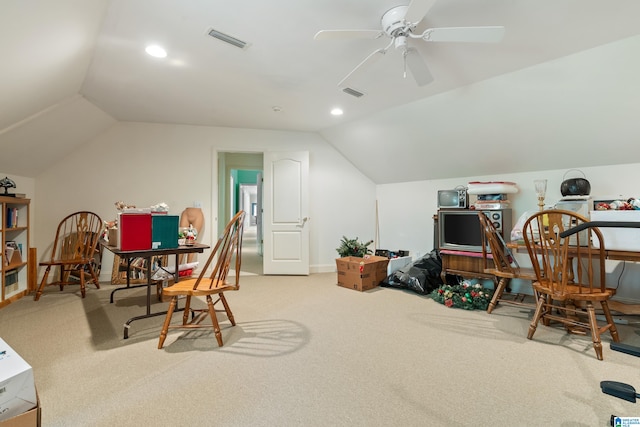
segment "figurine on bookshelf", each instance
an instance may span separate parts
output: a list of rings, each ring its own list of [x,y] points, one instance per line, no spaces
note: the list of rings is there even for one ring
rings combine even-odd
[[[15,194],[12,194],[8,193],[8,189],[11,188],[16,188],[16,186],[15,182],[7,177],[3,178],[5,179],[0,180],[0,187],[4,188],[4,192],[1,196],[11,197],[15,197]]]

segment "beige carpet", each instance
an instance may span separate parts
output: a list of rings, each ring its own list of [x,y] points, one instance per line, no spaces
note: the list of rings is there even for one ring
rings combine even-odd
[[[532,342],[526,339],[529,311],[502,304],[490,316],[484,312],[449,308],[407,291],[379,288],[364,293],[337,287],[334,274],[318,274],[307,277],[267,277],[248,274],[242,281],[242,290],[227,295],[238,323],[234,328],[223,322],[224,347],[219,348],[212,333],[171,331],[163,351],[156,348],[162,316],[133,322],[128,340],[122,339],[124,321],[145,311],[145,289],[117,291],[115,303],[108,303],[112,285],[88,289],[85,300],[74,287],[61,292],[50,286],[37,303],[27,297],[0,310],[0,335],[32,365],[41,401],[43,426],[129,426],[148,425],[287,426],[608,426],[610,415],[640,416],[640,406],[600,393],[600,380],[626,381],[640,389],[640,359],[610,349],[605,337],[604,361],[597,361],[589,338],[566,334],[563,330],[541,326]],[[640,346],[640,326],[620,325],[623,341]],[[153,310],[164,310],[167,304],[154,301]]]

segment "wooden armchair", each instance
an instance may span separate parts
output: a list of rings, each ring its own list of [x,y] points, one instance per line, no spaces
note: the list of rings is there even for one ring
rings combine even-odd
[[[239,290],[241,259],[242,237],[245,212],[240,210],[226,226],[222,235],[218,240],[209,257],[197,278],[182,280],[162,290],[163,296],[172,297],[159,338],[158,349],[162,348],[169,329],[174,328],[192,329],[210,327],[201,323],[208,315],[212,322],[212,326],[219,346],[224,345],[216,312],[223,310],[215,310],[215,304],[221,301],[228,319],[233,327],[235,324],[235,320],[223,292]],[[177,305],[177,301],[180,296],[185,296],[185,307],[181,324],[171,325],[171,319]],[[207,308],[201,309],[196,309],[191,306],[192,297],[206,297]],[[228,282],[228,273],[232,263],[234,264],[235,276],[232,282]],[[210,265],[214,265],[212,271],[207,277],[207,271]],[[217,299],[214,303],[212,295],[217,295]]]
[[[605,274],[605,250],[603,236],[598,228],[589,228],[568,236],[569,230],[587,222],[587,219],[573,212],[558,210],[546,210],[535,214],[526,221],[523,228],[524,239],[536,276],[533,286],[539,295],[533,319],[530,325],[527,338],[532,339],[540,320],[547,326],[552,321],[561,322],[571,332],[590,330],[594,348],[598,359],[603,360],[601,337],[602,332],[609,331],[614,342],[619,342],[618,332],[610,312],[608,301],[615,293],[615,289],[606,287]],[[604,315],[605,323],[600,325],[596,318],[594,303],[599,305]]]
[[[98,258],[98,245],[102,224],[102,220],[97,214],[86,211],[81,211],[69,215],[62,220],[58,226],[51,253],[51,258],[38,264],[46,267],[43,278],[34,297],[35,301],[39,300],[45,286],[50,285],[58,285],[62,291],[65,285],[74,284],[80,284],[81,295],[85,297],[85,290],[86,274],[98,289],[99,283],[96,271],[100,262]],[[49,273],[52,267],[57,267],[59,271],[58,279],[51,283],[47,283]]]
[[[491,313],[498,303],[501,302],[529,307],[533,309],[536,305],[524,302],[525,295],[511,295],[510,298],[503,298],[504,291],[508,288],[510,281],[515,278],[533,281],[536,279],[535,272],[531,269],[521,268],[507,247],[502,237],[498,232],[489,218],[482,212],[478,212],[479,219],[481,227],[482,250],[483,258],[483,271],[496,277],[496,286],[494,294],[487,309],[487,313]]]

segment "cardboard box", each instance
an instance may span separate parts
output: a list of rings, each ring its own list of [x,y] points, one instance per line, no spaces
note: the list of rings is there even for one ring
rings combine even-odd
[[[179,216],[175,215],[160,215],[152,214],[152,249],[157,249],[174,248],[178,247],[178,242]]]
[[[28,411],[5,420],[0,420],[0,427],[41,427],[41,408],[38,396],[36,390],[37,405],[36,407]]]
[[[604,239],[604,247],[609,250],[640,251],[640,228],[623,228],[599,227]],[[636,222],[640,222],[640,211],[636,210],[622,211],[624,210],[606,210],[602,211],[590,211],[590,221]]]
[[[20,415],[37,407],[38,405],[33,373],[32,367],[4,341],[0,337],[0,422]]]
[[[118,247],[118,238],[119,230],[116,228],[112,228],[108,229],[108,242],[110,246]]]
[[[118,249],[125,251],[142,250],[149,250],[152,246],[152,218],[151,213],[118,213]]]
[[[338,284],[340,286],[361,291],[365,291],[376,287],[386,278],[389,259],[385,257],[371,256],[367,258],[355,257],[346,257],[336,259]]]

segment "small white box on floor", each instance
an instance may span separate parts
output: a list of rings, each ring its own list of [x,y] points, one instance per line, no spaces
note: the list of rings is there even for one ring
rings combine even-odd
[[[387,268],[387,275],[391,275],[394,272],[404,267],[412,262],[412,257],[410,256],[403,256],[405,257],[390,258],[389,261]]]
[[[8,419],[28,411],[34,408],[38,405],[33,372],[32,367],[9,346],[4,340],[0,338],[0,421]]]

